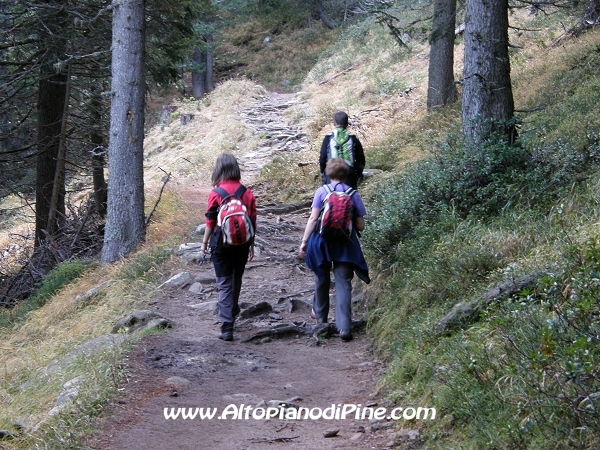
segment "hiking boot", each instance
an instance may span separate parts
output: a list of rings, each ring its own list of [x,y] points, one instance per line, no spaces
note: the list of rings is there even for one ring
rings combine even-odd
[[[223,323],[221,326],[221,334],[217,337],[220,339],[226,341],[232,341],[233,339],[233,323]]]
[[[343,341],[347,342],[352,340],[353,338],[353,337],[350,330],[343,330],[341,331],[340,332],[340,337]]]

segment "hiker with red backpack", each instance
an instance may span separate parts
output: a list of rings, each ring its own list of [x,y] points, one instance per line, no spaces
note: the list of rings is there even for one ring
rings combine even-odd
[[[329,292],[331,281],[330,274],[332,267],[335,279],[336,297],[335,320],[341,339],[347,341],[352,340],[351,299],[353,273],[366,283],[370,282],[367,265],[358,238],[358,233],[364,229],[365,207],[360,194],[345,182],[349,169],[345,161],[340,158],[333,158],[326,163],[325,173],[331,181],[317,190],[313,199],[310,216],[307,222],[299,252],[300,258],[305,259],[307,265],[315,274],[315,294],[313,298],[313,316],[320,323],[327,323],[329,310]]]
[[[319,160],[320,170],[323,186],[331,181],[327,175],[325,170],[327,161],[333,158],[340,158],[344,160],[348,166],[349,171],[345,183],[356,190],[359,182],[362,178],[365,165],[365,157],[362,145],[358,138],[354,135],[349,133],[347,129],[349,122],[348,116],[344,111],[339,111],[334,114],[333,123],[335,128],[332,133],[326,135],[322,143]]]
[[[241,184],[241,173],[237,160],[233,155],[225,153],[218,156],[212,175],[212,183],[215,187],[208,196],[206,218],[206,227],[202,247],[204,254],[208,253],[210,241],[211,258],[215,271],[218,294],[218,314],[221,325],[220,340],[233,341],[233,330],[235,318],[240,311],[239,302],[243,275],[246,263],[254,258],[254,237],[257,215],[255,198],[251,190]]]

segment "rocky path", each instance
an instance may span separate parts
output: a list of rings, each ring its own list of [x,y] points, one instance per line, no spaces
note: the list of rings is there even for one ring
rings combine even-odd
[[[296,103],[295,94],[277,94],[273,93],[260,99],[241,112],[242,121],[256,131],[264,136],[264,140],[258,148],[243,155],[240,159],[244,172],[244,179],[251,180],[257,176],[264,165],[273,159],[276,155],[297,150],[308,145],[307,134],[300,129],[287,125],[282,118],[282,112],[287,108]]]
[[[91,448],[143,450],[170,448],[223,450],[240,449],[362,449],[385,448],[400,441],[393,422],[385,420],[372,421],[349,414],[345,419],[325,418],[333,406],[352,408],[384,406],[376,395],[376,380],[383,366],[369,354],[369,343],[362,332],[356,333],[353,341],[346,343],[335,336],[317,338],[297,332],[253,339],[259,331],[303,328],[316,325],[310,317],[313,275],[295,255],[309,212],[309,204],[296,205],[269,205],[259,209],[256,258],[247,265],[242,291],[242,313],[236,323],[233,342],[218,341],[219,325],[215,313],[217,296],[211,263],[191,263],[182,255],[180,271],[191,275],[184,285],[163,288],[151,306],[177,325],[167,333],[148,337],[133,349],[128,360],[128,381],[106,413],[103,428],[87,443]],[[291,150],[302,143],[302,131],[286,128],[274,117],[292,99],[278,95],[262,100],[258,110],[245,110],[245,119],[254,126],[265,126],[265,141],[255,154],[242,158],[245,180],[278,152]],[[180,407],[193,414],[197,407],[207,412],[216,410],[216,418],[165,419],[165,410],[177,412]],[[312,411],[312,418],[293,417],[299,407]],[[264,419],[260,415],[270,407],[279,412],[276,418]],[[354,310],[360,311],[361,289],[357,284]],[[295,140],[285,141],[274,136],[295,135]],[[282,135],[275,134],[271,126],[275,126]],[[259,111],[271,110],[267,116]],[[225,412],[230,413],[217,420]]]

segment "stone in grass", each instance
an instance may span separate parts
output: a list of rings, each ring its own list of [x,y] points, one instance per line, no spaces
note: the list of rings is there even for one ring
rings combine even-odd
[[[164,317],[153,311],[143,309],[135,311],[119,320],[112,329],[112,333],[119,333],[124,332],[131,333],[142,328],[146,327],[156,320],[164,319]]]
[[[339,433],[339,429],[332,429],[330,430],[326,430],[323,434],[325,438],[329,438],[336,437],[338,434]]]
[[[14,434],[7,430],[0,430],[0,440],[7,440],[12,439],[15,437]]]
[[[160,289],[165,287],[178,288],[184,288],[189,285],[193,282],[193,278],[189,272],[183,272],[173,276],[158,287]]]

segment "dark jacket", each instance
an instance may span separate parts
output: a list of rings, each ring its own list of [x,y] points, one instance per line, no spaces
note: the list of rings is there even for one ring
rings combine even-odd
[[[349,185],[355,189],[357,188],[358,182],[362,177],[366,161],[365,160],[364,150],[358,138],[354,135],[350,135],[350,139],[352,139],[354,158],[353,164],[345,181]],[[331,181],[325,174],[326,163],[331,158],[330,143],[333,133],[326,135],[322,143],[319,160],[320,170],[322,180],[322,184],[327,184]]]

